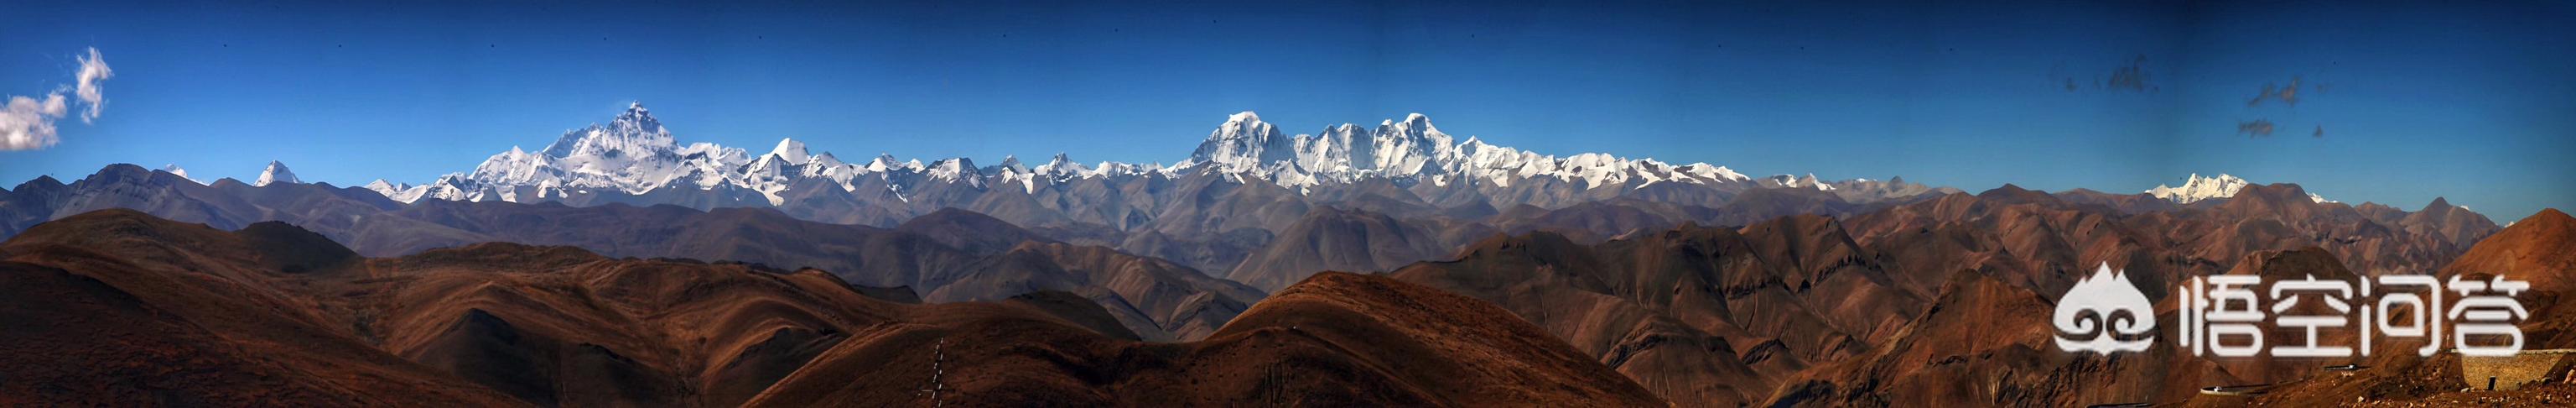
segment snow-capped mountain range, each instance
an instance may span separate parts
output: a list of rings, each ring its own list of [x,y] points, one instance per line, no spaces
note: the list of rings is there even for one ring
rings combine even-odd
[[[1701,163],[1675,165],[1648,159],[1628,159],[1600,153],[1579,154],[1562,158],[1488,144],[1472,136],[1461,143],[1434,127],[1427,116],[1415,113],[1400,121],[1388,120],[1371,129],[1348,123],[1329,127],[1313,135],[1286,136],[1250,110],[1232,115],[1175,169],[1211,168],[1231,174],[1252,175],[1283,186],[1309,187],[1325,183],[1346,183],[1368,177],[1386,177],[1404,184],[1426,182],[1443,186],[1459,180],[1476,180],[1507,187],[1516,180],[1540,177],[1582,182],[1585,187],[1616,185],[1632,180],[1697,184],[1746,183],[1755,180],[1728,168]],[[1795,186],[1831,189],[1809,177]],[[1799,178],[1776,179],[1774,184],[1795,184]]]
[[[542,150],[531,152],[516,147],[492,156],[470,172],[450,174],[422,186],[376,181],[365,186],[404,203],[426,198],[461,201],[515,201],[608,191],[639,195],[659,190],[735,190],[756,192],[774,206],[784,203],[786,191],[806,180],[825,180],[847,191],[856,191],[867,177],[884,180],[890,192],[900,197],[928,183],[953,183],[981,189],[1007,185],[1027,192],[1079,178],[1163,176],[1212,171],[1238,181],[1257,179],[1304,192],[1313,186],[1349,183],[1368,178],[1385,178],[1406,186],[1422,183],[1444,186],[1465,181],[1502,187],[1533,178],[1548,178],[1588,188],[1615,186],[1638,188],[1657,183],[1834,189],[1811,175],[1752,178],[1725,167],[1702,163],[1676,164],[1590,153],[1559,157],[1488,144],[1472,137],[1462,142],[1435,128],[1427,117],[1418,113],[1367,128],[1352,124],[1332,125],[1313,135],[1286,136],[1251,111],[1230,115],[1190,156],[1173,166],[1111,162],[1083,165],[1060,154],[1032,168],[1011,157],[994,166],[978,166],[968,158],[951,158],[926,163],[883,155],[864,162],[848,163],[828,152],[812,154],[803,142],[787,138],[765,153],[707,143],[681,144],[642,104],[632,104],[608,123],[567,131]]]
[[[2161,185],[2143,192],[2152,196],[2179,204],[2188,204],[2208,199],[2232,197],[2251,183],[2241,178],[2226,174],[2220,174],[2214,177],[2204,177],[2195,173],[2190,175],[2181,187]],[[2308,197],[2313,201],[2319,203],[2336,202],[2312,193]]]
[[[1678,164],[1599,153],[1547,155],[1486,143],[1473,136],[1460,141],[1435,126],[1421,113],[1367,127],[1349,123],[1327,126],[1315,133],[1288,135],[1250,111],[1230,115],[1185,158],[1174,165],[1103,162],[1085,165],[1058,153],[1042,164],[1030,166],[1011,156],[989,167],[961,157],[926,162],[883,154],[862,162],[846,162],[830,152],[813,153],[804,142],[785,138],[764,153],[703,142],[682,145],[641,103],[632,104],[608,122],[566,131],[541,150],[530,151],[517,147],[491,156],[469,172],[447,174],[420,185],[375,180],[362,186],[405,204],[426,198],[454,201],[545,201],[578,194],[642,196],[659,192],[716,192],[743,205],[785,205],[794,189],[828,185],[853,194],[866,187],[892,201],[909,202],[918,190],[938,184],[980,191],[1007,189],[1033,194],[1044,188],[1062,188],[1079,179],[1214,176],[1238,183],[1256,180],[1306,194],[1318,187],[1347,185],[1380,178],[1403,188],[1460,186],[1492,191],[1535,181],[1563,196],[1614,197],[1620,193],[1592,194],[1583,191],[1612,187],[1638,191],[1663,183],[1733,192],[1759,188],[1817,189],[1856,203],[1950,189],[1871,179],[1822,180],[1811,174],[1750,177],[1727,167],[1701,163]],[[2228,174],[2206,177],[2192,173],[2181,186],[2160,185],[2143,193],[2179,204],[2233,196],[2252,183]],[[303,182],[282,163],[270,162],[253,186]],[[2336,202],[2315,194],[2308,194],[2315,203]],[[1497,199],[1495,204],[1544,202]],[[1529,196],[1526,190],[1494,194]],[[185,175],[174,163],[164,170]]]

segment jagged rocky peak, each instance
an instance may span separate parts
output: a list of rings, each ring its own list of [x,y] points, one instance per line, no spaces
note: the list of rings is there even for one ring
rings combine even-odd
[[[253,186],[265,186],[278,183],[297,184],[303,183],[287,166],[277,161],[271,161],[264,169],[262,173],[253,184]]]
[[[632,102],[629,107],[612,119],[610,128],[623,133],[648,134],[664,136],[666,140],[669,134],[658,120],[650,114],[649,110],[642,106],[640,102]]]
[[[1059,152],[1053,156],[1049,162],[1040,165],[1032,169],[1034,173],[1048,176],[1059,182],[1093,172],[1092,169],[1070,159],[1067,154]]]
[[[2419,212],[2440,214],[2456,207],[2448,202],[2446,198],[2438,196],[2427,204]]]

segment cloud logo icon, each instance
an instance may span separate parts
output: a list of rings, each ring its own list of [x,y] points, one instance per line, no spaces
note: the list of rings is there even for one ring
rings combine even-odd
[[[2106,354],[2117,351],[2144,351],[2155,339],[2150,335],[2154,330],[2153,305],[2132,281],[2103,263],[2094,274],[2079,280],[2058,302],[2051,320],[2059,334],[2054,340],[2060,349],[2069,352],[2087,352]],[[2136,340],[2120,340],[2121,336]]]

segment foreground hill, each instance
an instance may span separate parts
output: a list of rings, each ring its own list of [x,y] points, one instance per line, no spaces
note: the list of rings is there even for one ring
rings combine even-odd
[[[1725,406],[1747,403],[1815,404],[2063,405],[2188,399],[2201,386],[2291,381],[2321,366],[2354,361],[2290,361],[2217,364],[2182,356],[2152,355],[2116,361],[2070,357],[2047,343],[2046,311],[2081,277],[2103,263],[2125,271],[2152,300],[2173,308],[2169,288],[2182,277],[2223,273],[2328,277],[2459,268],[2485,261],[2462,257],[2451,230],[2394,228],[2373,222],[2349,206],[2313,200],[2292,185],[2247,186],[2235,197],[2204,200],[2189,208],[2140,212],[2008,186],[1978,194],[1952,194],[1843,217],[1789,216],[1736,227],[1683,226],[1588,244],[1548,231],[1492,238],[1465,249],[1455,261],[1417,263],[1392,272],[1394,277],[1492,301],[1547,329],[1671,401],[1691,406]],[[2114,386],[2088,386],[2085,380],[2133,377]],[[2515,232],[2488,240],[2523,241]],[[1960,383],[1961,376],[2004,381]],[[2515,273],[2536,273],[2547,268],[2521,267]]]
[[[727,208],[704,212],[675,206],[633,207],[620,204],[592,207],[496,202],[474,203],[433,201],[362,220],[355,229],[324,233],[341,237],[367,254],[394,254],[487,241],[576,246],[611,256],[660,257],[731,260],[781,266],[820,268],[861,286],[910,286],[931,302],[998,300],[1021,293],[1043,290],[1069,291],[1090,298],[1132,324],[1130,328],[1152,340],[1195,339],[1206,334],[1262,296],[1261,291],[1169,262],[1125,254],[1108,248],[1034,240],[1033,234],[981,214],[951,210],[920,218],[895,229],[801,221],[769,209]]]
[[[983,405],[1019,401],[1040,401],[1077,406],[1245,406],[1311,404],[1342,406],[1662,406],[1654,396],[1533,327],[1484,302],[1375,276],[1326,272],[1284,290],[1202,342],[1151,344],[1112,341],[975,305],[942,305],[931,319],[942,322],[984,321],[994,325],[975,332],[937,325],[904,326],[841,343],[754,401],[749,406],[808,405],[815,401],[882,401],[929,397],[932,389],[948,404]]]
[[[612,259],[571,247],[494,243],[433,250],[397,258],[361,258],[316,233],[272,222],[230,232],[112,209],[39,224],[0,247],[0,316],[38,325],[1,332],[0,361],[17,368],[0,387],[0,401],[14,404],[396,406],[618,405],[669,406],[806,405],[858,401],[911,405],[1058,402],[1137,405],[1293,403],[1431,405],[1662,405],[1643,389],[1488,303],[1382,278],[1330,273],[1293,286],[1198,343],[1139,343],[1108,311],[1067,292],[1039,292],[1005,301],[918,305],[881,299],[819,270],[785,271],[672,259]]]
[[[2517,298],[2532,315],[2519,325],[2525,336],[2525,350],[2576,348],[2576,302],[2566,302],[2568,293],[2576,293],[2576,218],[2555,209],[2547,209],[2516,222],[2476,244],[2437,276],[2476,280],[2498,275],[2531,283],[2530,289]],[[2485,405],[2494,406],[2559,406],[2576,399],[2576,384],[2559,381],[2509,392],[2457,393],[2484,384],[2470,384],[2461,378],[2458,355],[2443,353],[2425,359],[2412,352],[2425,343],[2411,338],[2376,344],[2373,358],[2363,363],[2370,367],[2350,376],[2325,376],[2293,383],[2260,399],[2264,401],[2292,401],[2359,395],[2393,403],[2439,406]]]
[[[317,232],[368,256],[395,256],[484,242],[576,246],[609,256],[658,257],[745,261],[788,268],[816,267],[862,285],[912,288],[931,302],[998,300],[1036,290],[1065,290],[1095,300],[1145,338],[1163,340],[1200,338],[1261,297],[1262,291],[1213,277],[1188,267],[1089,245],[1064,245],[983,214],[954,210],[934,212],[893,229],[798,220],[772,209],[727,208],[705,211],[667,205],[640,207],[619,204],[575,208],[557,203],[462,202],[426,200],[416,204],[397,203],[364,189],[290,183],[253,186],[226,179],[203,186],[174,174],[116,164],[75,183],[62,184],[45,177],[0,194],[0,232],[12,233],[44,221],[100,209],[124,208],[225,229],[237,229],[263,221],[280,220]],[[1013,251],[1022,242],[1044,244],[1032,251]]]

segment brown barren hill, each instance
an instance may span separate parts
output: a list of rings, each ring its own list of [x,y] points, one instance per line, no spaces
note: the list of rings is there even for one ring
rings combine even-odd
[[[847,340],[748,404],[752,406],[801,406],[858,404],[987,406],[1025,404],[1155,406],[1664,406],[1653,395],[1502,309],[1474,299],[1376,276],[1324,272],[1286,289],[1252,308],[1203,342],[1154,344],[1108,339],[1027,307],[980,303],[937,305],[915,309],[913,323],[895,325]]]
[[[1531,405],[1548,406],[1618,406],[1661,405],[1653,395],[1530,323],[1491,303],[1377,275],[1334,273],[1318,274],[1280,292],[1221,329],[1214,337],[1252,336],[1254,332],[1279,331],[1313,337],[1375,365],[1395,370],[1401,381],[1425,388],[1436,399],[1466,406]]]
[[[2403,338],[2375,343],[2373,356],[2364,364],[2370,367],[2348,376],[2322,376],[2287,386],[2258,400],[2267,403],[2297,405],[2454,406],[2563,406],[2576,400],[2576,386],[2561,381],[2512,391],[2461,391],[2481,385],[2462,381],[2458,355],[2446,353],[2421,358],[2416,351],[2425,341]],[[2479,241],[2437,276],[2480,281],[2496,275],[2531,282],[2530,290],[2516,297],[2532,314],[2519,325],[2526,336],[2524,350],[2576,348],[2576,311],[2563,299],[2576,286],[2576,240],[2576,219],[2556,209],[2545,209]]]
[[[1428,222],[1409,222],[1383,214],[1327,207],[1312,210],[1283,230],[1268,244],[1252,253],[1226,274],[1226,278],[1267,290],[1275,290],[1300,281],[1312,273],[1330,270],[1375,272],[1447,255],[1455,245],[1442,242],[1431,230]]]
[[[2444,270],[2447,276],[2500,275],[2506,278],[2531,282],[2533,291],[2560,294],[2576,289],[2576,219],[2556,209],[2544,209],[2477,243]],[[2526,299],[2527,307],[2534,303]]]
[[[105,210],[41,224],[0,247],[0,320],[0,392],[0,406],[96,405],[101,406],[520,406],[517,400],[379,350],[348,334],[346,324],[329,323],[308,299],[278,288],[298,285],[302,280],[258,268],[263,259],[229,234],[200,225],[163,220],[129,210]]]
[[[2456,277],[2462,280],[2483,281],[2495,277],[2529,282],[2529,290],[2515,297],[2532,314],[2520,326],[2526,334],[2525,349],[2553,349],[2576,348],[2576,302],[2570,302],[2570,295],[2576,295],[2576,219],[2556,209],[2544,209],[2480,241],[2440,273],[2445,278]]]
[[[1024,405],[1227,406],[1256,405],[1533,406],[1659,406],[1654,396],[1501,308],[1465,297],[1374,276],[1323,273],[1195,343],[1141,343],[1112,313],[1078,293],[1041,292],[1004,301],[918,305],[885,300],[821,270],[782,271],[755,264],[605,257],[574,247],[486,243],[369,260],[291,224],[260,224],[232,232],[112,209],[39,225],[0,246],[0,355],[0,405],[241,406],[457,406]]]

